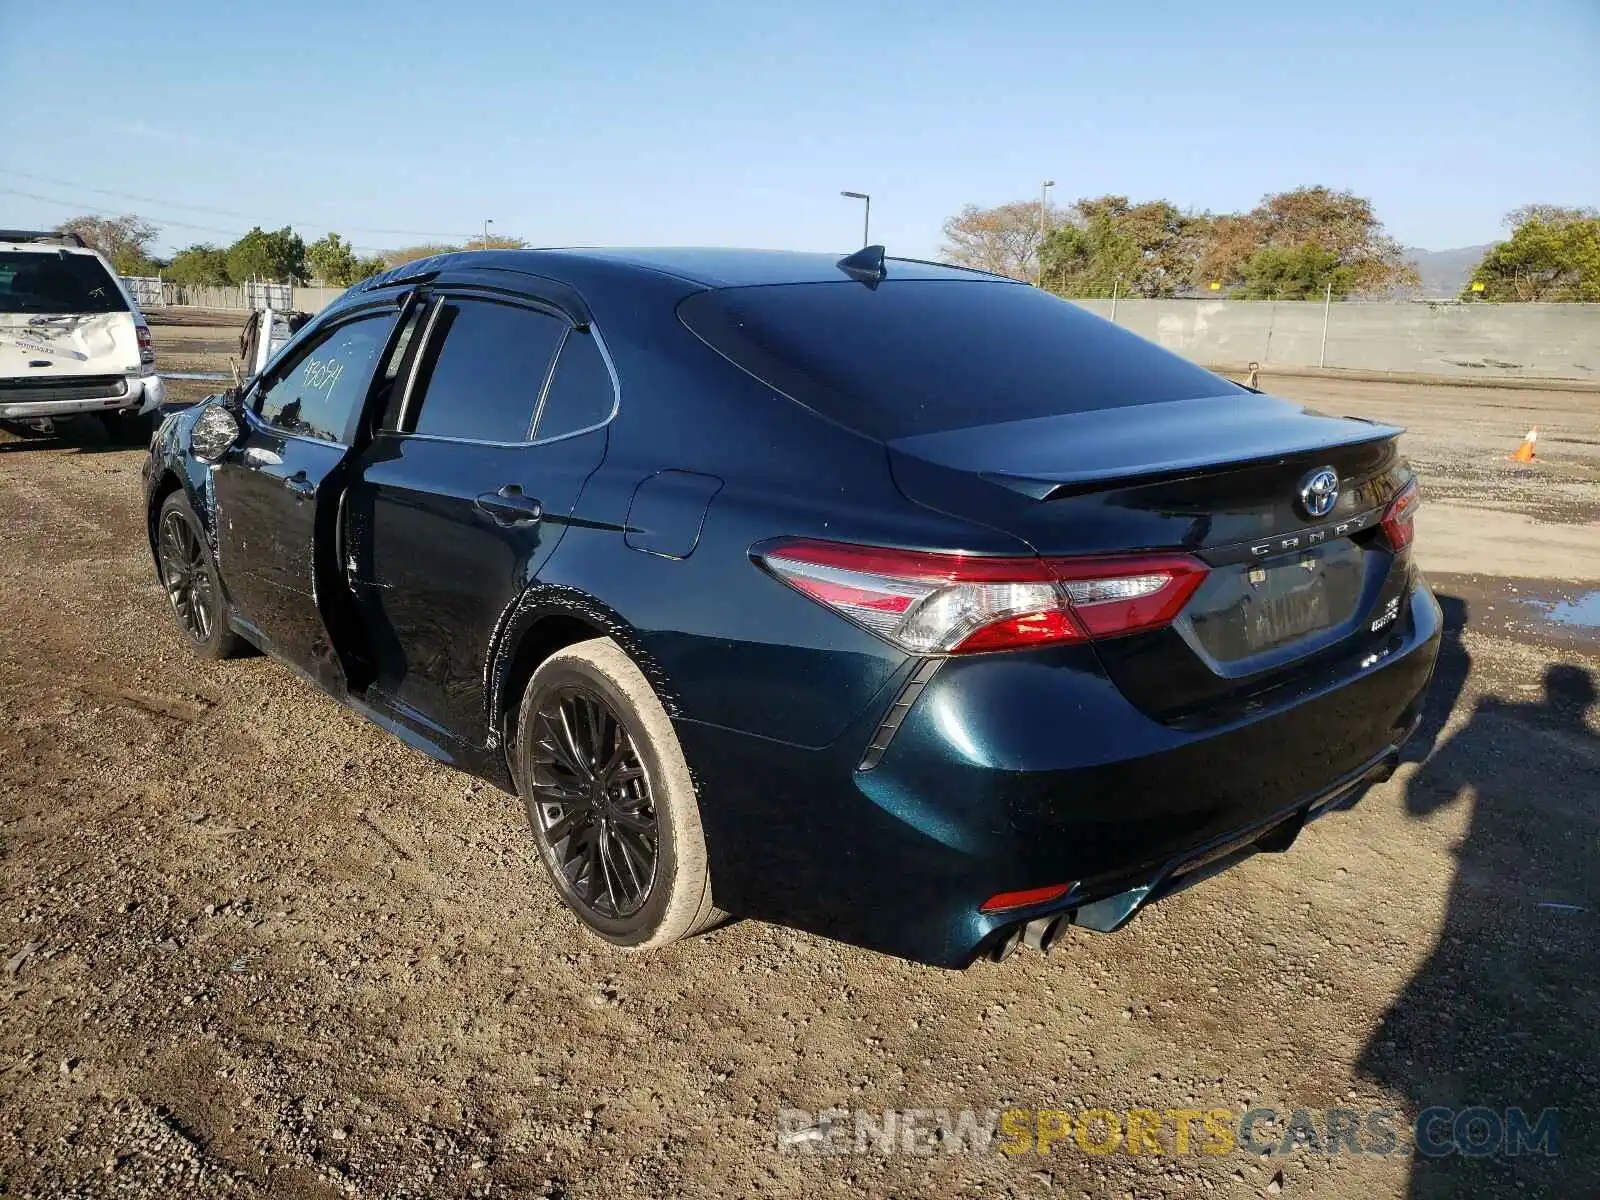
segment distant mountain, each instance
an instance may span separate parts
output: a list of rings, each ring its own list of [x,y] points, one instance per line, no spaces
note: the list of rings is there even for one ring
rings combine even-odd
[[[1410,262],[1415,265],[1421,280],[1421,295],[1427,297],[1457,297],[1469,281],[1474,270],[1490,245],[1475,246],[1433,251],[1417,248],[1405,248],[1404,252]]]

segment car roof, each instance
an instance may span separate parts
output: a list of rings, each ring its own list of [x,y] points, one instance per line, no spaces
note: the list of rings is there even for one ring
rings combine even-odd
[[[597,267],[648,272],[670,276],[705,288],[718,288],[793,283],[849,282],[839,265],[842,254],[731,248],[630,248],[564,247],[556,248],[456,252],[403,265],[372,281],[376,284],[400,282],[418,273],[473,268],[518,271],[568,281]],[[987,272],[908,258],[885,257],[886,279],[954,279],[1016,282]]]
[[[706,247],[604,248],[574,247],[556,249],[554,253],[607,261],[673,275],[711,288],[790,283],[849,282],[839,266],[841,253]],[[965,268],[907,258],[885,257],[885,265],[889,279],[1000,278]],[[552,252],[533,251],[534,256]]]

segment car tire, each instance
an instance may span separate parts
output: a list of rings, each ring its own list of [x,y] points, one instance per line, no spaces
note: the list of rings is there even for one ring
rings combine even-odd
[[[547,658],[533,673],[519,708],[513,754],[515,776],[540,853],[562,899],[594,933],[614,945],[642,949],[662,946],[708,929],[725,917],[713,904],[707,852],[693,780],[668,714],[638,665],[610,638],[597,638],[566,647]]]
[[[240,653],[247,643],[230,628],[230,610],[206,533],[183,492],[175,491],[162,502],[156,521],[156,548],[158,578],[168,598],[177,626],[188,647],[201,657],[224,660]]]

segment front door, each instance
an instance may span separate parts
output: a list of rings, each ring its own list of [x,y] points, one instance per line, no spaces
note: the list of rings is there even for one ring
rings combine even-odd
[[[538,305],[443,294],[411,393],[364,452],[348,497],[351,564],[377,673],[368,697],[380,700],[412,725],[481,748],[489,734],[485,671],[494,634],[516,598],[532,583],[561,536],[585,481],[604,457],[607,422],[615,404],[614,382],[594,336]]]
[[[233,609],[251,639],[337,694],[345,685],[344,673],[318,604],[339,577],[336,540],[337,496],[326,495],[323,484],[347,454],[352,430],[394,324],[396,308],[387,305],[381,312],[359,315],[319,333],[279,364],[252,389],[247,405],[244,437],[211,469],[218,519],[219,559]]]

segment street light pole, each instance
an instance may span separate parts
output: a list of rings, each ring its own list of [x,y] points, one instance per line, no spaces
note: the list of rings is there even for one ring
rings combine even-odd
[[[482,249],[486,250],[490,247],[488,245],[489,239],[489,226],[494,223],[492,219],[484,219],[483,226]]]
[[[1325,367],[1326,348],[1328,332],[1329,316],[1331,305],[1331,280],[1326,286],[1321,342],[1318,365],[1319,369]]]
[[[1042,286],[1043,254],[1043,248],[1047,233],[1047,190],[1055,185],[1055,180],[1046,180],[1041,182],[1040,206],[1039,213],[1039,244],[1037,253],[1036,274],[1035,282],[1036,286]]]
[[[841,191],[840,195],[845,198],[858,199],[864,201],[863,248],[870,243],[870,205],[871,199],[869,194],[851,191]]]

